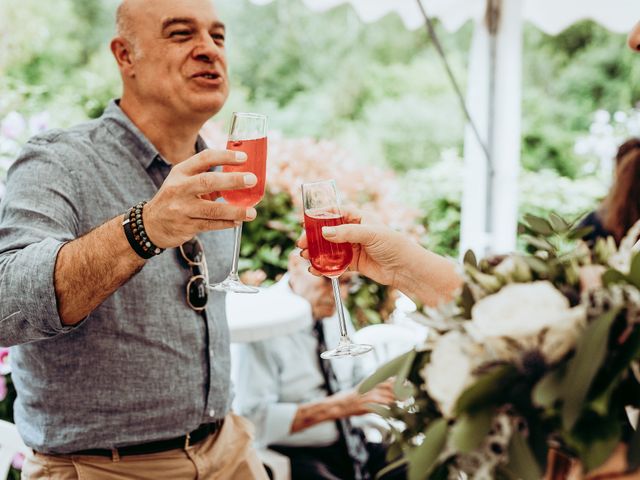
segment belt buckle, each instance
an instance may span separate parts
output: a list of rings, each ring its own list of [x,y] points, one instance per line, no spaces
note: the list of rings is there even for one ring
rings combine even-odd
[[[185,450],[189,449],[190,445],[190,433],[187,433],[185,437],[185,443],[184,448]]]

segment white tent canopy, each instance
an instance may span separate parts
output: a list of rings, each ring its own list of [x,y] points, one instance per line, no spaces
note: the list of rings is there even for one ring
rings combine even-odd
[[[591,19],[614,32],[628,32],[640,18],[640,0],[420,0],[428,16],[437,18],[447,30],[454,31],[469,20],[473,20],[476,26],[470,53],[468,90],[466,103],[471,116],[489,153],[490,161],[469,126],[465,135],[465,182],[463,190],[460,252],[470,248],[479,254],[513,251],[515,247],[517,224],[517,181],[520,161],[521,131],[522,24],[528,20],[544,32],[555,35],[580,19]],[[373,22],[391,13],[398,14],[408,29],[415,29],[424,25],[424,19],[416,0],[302,0],[311,10],[324,11],[345,3],[351,4],[358,16],[365,22]],[[497,13],[495,24],[491,28],[486,22],[488,10]],[[257,4],[266,4],[274,0],[251,0]]]
[[[592,19],[612,31],[621,33],[629,31],[635,21],[640,20],[640,2],[632,0],[526,0],[522,4],[522,19],[529,21],[546,33],[556,34],[577,21],[584,19]],[[325,11],[345,3],[350,3],[363,22],[375,22],[391,12],[399,15],[408,29],[417,29],[425,23],[415,0],[302,0],[313,11]],[[486,0],[422,0],[423,7],[431,17],[437,17],[448,31],[455,31],[470,19],[481,20],[486,10]],[[274,0],[251,0],[256,4],[265,4]]]

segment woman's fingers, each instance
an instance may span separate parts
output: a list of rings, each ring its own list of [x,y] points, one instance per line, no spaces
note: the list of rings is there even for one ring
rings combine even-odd
[[[322,230],[323,237],[329,241],[335,243],[356,243],[366,245],[372,243],[375,237],[375,228],[368,225],[348,224],[344,224],[336,227],[323,227]]]

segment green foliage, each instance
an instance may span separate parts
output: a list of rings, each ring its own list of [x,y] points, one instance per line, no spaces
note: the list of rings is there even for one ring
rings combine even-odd
[[[439,334],[418,350],[389,361],[362,384],[366,390],[394,375],[413,384],[413,395],[383,414],[396,430],[394,437],[408,464],[411,479],[430,479],[442,470],[460,469],[473,478],[478,465],[469,459],[480,458],[489,463],[487,452],[500,445],[509,453],[493,464],[495,478],[522,479],[541,479],[550,445],[554,445],[580,460],[587,472],[597,468],[609,458],[618,444],[627,439],[622,435],[627,423],[625,407],[639,405],[640,385],[636,370],[640,359],[640,326],[635,315],[640,305],[640,254],[630,250],[638,231],[622,242],[619,250],[601,245],[597,254],[575,240],[581,237],[581,229],[558,215],[552,214],[547,218],[526,214],[521,225],[528,233],[523,238],[526,253],[477,260],[471,252],[464,256],[466,279],[464,292],[450,305],[426,312],[428,326],[439,320]],[[536,282],[551,281],[560,300],[566,304],[565,317],[537,330],[511,326],[509,330],[484,330],[487,318],[498,325],[510,319],[524,320],[506,298],[517,290],[501,292],[511,284]],[[578,283],[579,269],[598,267],[598,272],[617,271],[616,281],[599,288],[581,291]],[[436,383],[431,383],[435,373],[455,359],[467,355],[469,361],[456,364]],[[468,311],[485,301],[483,320]],[[459,384],[461,377],[464,381],[462,390],[452,393],[449,385]],[[539,308],[533,303],[523,307],[536,316]],[[557,340],[567,336],[573,340],[561,348]],[[636,452],[638,439],[634,437],[628,447]],[[453,400],[454,409],[448,413],[447,405]],[[572,319],[564,328],[555,326]],[[554,315],[542,309],[539,315]],[[533,295],[533,289],[520,295]],[[553,340],[545,346],[549,334]],[[446,454],[439,455],[445,444]],[[615,270],[621,264],[624,271]]]

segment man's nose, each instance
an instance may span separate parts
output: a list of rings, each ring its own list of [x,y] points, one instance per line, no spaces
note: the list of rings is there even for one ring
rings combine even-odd
[[[193,52],[193,55],[196,59],[210,63],[212,63],[219,58],[221,51],[221,47],[217,45],[211,36],[207,33],[202,34],[200,40],[197,45]]]
[[[628,44],[631,49],[637,52],[640,52],[640,20],[634,28],[630,33],[628,37]]]

